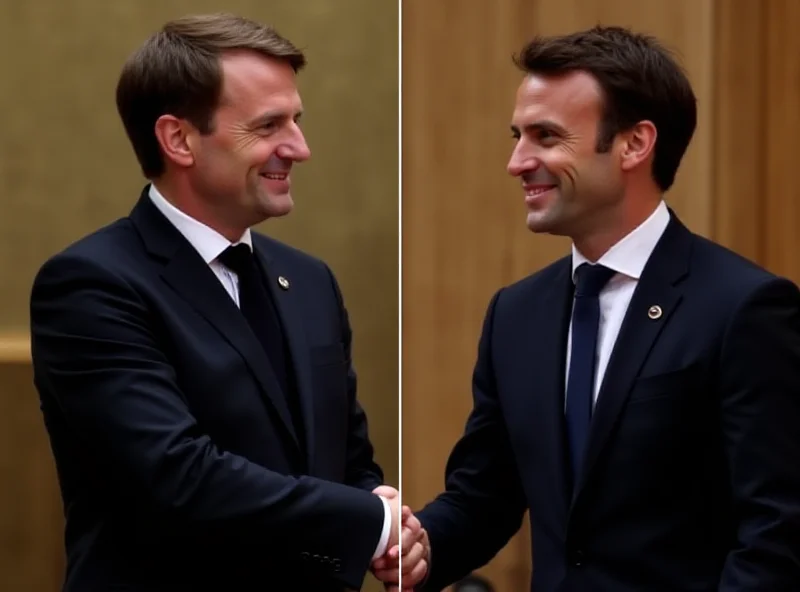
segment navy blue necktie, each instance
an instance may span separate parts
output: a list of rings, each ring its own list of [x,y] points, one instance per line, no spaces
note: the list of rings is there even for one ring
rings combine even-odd
[[[303,441],[303,423],[297,394],[294,387],[294,375],[290,363],[290,357],[275,304],[265,283],[266,279],[258,264],[255,255],[247,244],[240,244],[228,247],[218,258],[222,263],[237,274],[239,282],[239,295],[240,309],[263,348],[268,362],[273,369],[291,413],[298,440]]]
[[[596,366],[597,337],[600,317],[599,300],[599,293],[615,272],[601,265],[582,264],[576,271],[577,278],[572,319],[572,335],[571,352],[566,397],[566,421],[572,469],[573,486],[577,481],[585,450],[589,431],[593,402],[594,382]]]

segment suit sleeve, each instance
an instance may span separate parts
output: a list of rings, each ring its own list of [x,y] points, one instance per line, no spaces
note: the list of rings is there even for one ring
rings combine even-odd
[[[796,286],[785,280],[776,280],[763,285],[746,300],[734,317],[724,340],[721,361],[722,415],[724,440],[732,486],[734,515],[738,518],[734,547],[727,557],[720,582],[720,592],[740,592],[762,590],[800,590],[800,294]]]
[[[384,476],[380,466],[374,461],[374,450],[369,437],[368,423],[366,414],[359,402],[357,396],[357,378],[352,359],[352,332],[347,312],[340,289],[333,273],[327,268],[336,298],[347,367],[347,388],[349,408],[349,417],[345,484],[371,491],[384,483]]]
[[[141,510],[163,517],[169,524],[182,524],[191,529],[269,542],[281,541],[287,552],[300,558],[316,554],[333,558],[331,576],[356,589],[363,581],[384,523],[383,502],[367,491],[306,476],[294,477],[275,473],[234,454],[219,449],[199,427],[178,384],[176,374],[151,328],[159,321],[151,317],[145,303],[123,279],[84,258],[59,256],[46,263],[37,275],[31,294],[31,327],[34,370],[38,387],[55,398],[55,403],[75,437],[102,459],[106,477],[140,500]]]
[[[526,504],[497,393],[492,359],[493,355],[492,340],[493,319],[502,290],[491,301],[484,323],[473,375],[473,408],[468,418],[464,433],[453,449],[446,465],[445,491],[416,514],[429,534],[431,553],[430,569],[422,590],[439,591],[489,562],[520,528]]]

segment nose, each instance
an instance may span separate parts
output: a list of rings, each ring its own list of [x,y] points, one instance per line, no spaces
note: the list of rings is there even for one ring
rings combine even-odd
[[[300,162],[310,159],[311,153],[303,133],[299,126],[295,123],[292,123],[285,140],[278,149],[278,155],[282,158],[292,160],[296,162]]]
[[[507,170],[510,175],[517,177],[528,171],[536,170],[540,164],[538,160],[526,144],[524,138],[519,140],[512,153],[507,166]]]

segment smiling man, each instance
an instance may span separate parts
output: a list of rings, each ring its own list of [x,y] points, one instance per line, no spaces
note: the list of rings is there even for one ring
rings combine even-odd
[[[473,410],[447,464],[446,491],[417,514],[430,540],[430,566],[423,589],[437,591],[490,560],[519,528],[525,511],[529,510],[533,563],[532,592],[740,592],[800,589],[800,293],[796,286],[688,230],[664,202],[697,123],[694,92],[680,67],[656,40],[621,28],[599,27],[569,35],[533,39],[516,60],[523,73],[511,118],[515,141],[507,171],[520,180],[529,229],[571,238],[571,254],[495,294],[488,307],[473,376]]]
[[[365,415],[357,400],[351,357],[351,330],[336,280],[325,263],[250,230],[253,225],[292,211],[291,171],[311,155],[298,122],[303,109],[294,78],[305,62],[304,54],[270,28],[232,15],[191,16],[171,22],[145,42],[125,64],[117,88],[117,107],[145,177],[150,180],[130,215],[86,237],[46,262],[35,279],[31,301],[32,351],[36,383],[57,466],[66,515],[66,591],[293,590],[339,591],[359,588],[372,562],[398,543],[398,498],[374,461]]]

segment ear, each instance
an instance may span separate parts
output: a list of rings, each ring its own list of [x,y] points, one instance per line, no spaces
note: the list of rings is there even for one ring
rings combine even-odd
[[[171,162],[180,167],[191,167],[195,160],[191,145],[193,128],[186,122],[171,115],[163,115],[155,122],[155,134],[162,151],[166,160]]]
[[[649,159],[654,152],[657,135],[657,131],[655,126],[652,122],[644,120],[638,123],[632,129],[622,134],[624,145],[623,143],[621,154],[621,163],[623,171],[630,171]]]

